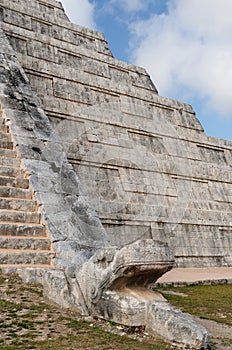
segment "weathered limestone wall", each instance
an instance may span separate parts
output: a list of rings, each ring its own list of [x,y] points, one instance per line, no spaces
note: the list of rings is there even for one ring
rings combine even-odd
[[[232,179],[231,175],[232,157],[232,142],[206,136],[191,106],[159,96],[155,87],[144,69],[114,59],[103,36],[99,33],[73,24],[69,22],[59,2],[51,0],[0,0],[0,15],[3,30],[6,35],[43,107],[56,133],[60,138],[69,161],[80,178],[81,190],[85,199],[98,214],[112,243],[120,247],[133,242],[140,238],[152,238],[168,242],[174,251],[177,264],[181,266],[227,266],[232,264],[231,250],[232,246]],[[25,154],[33,149],[27,145],[24,150]]]
[[[35,195],[44,223],[48,229],[49,237],[53,245],[54,254],[53,267],[68,272],[73,265],[75,269],[90,258],[97,248],[103,247],[109,244],[109,240],[103,227],[95,212],[89,207],[81,191],[79,179],[68,161],[59,136],[53,129],[47,117],[41,107],[38,99],[33,91],[23,70],[20,66],[4,33],[0,30],[0,104],[1,114],[12,135],[15,149],[21,162],[21,167],[27,172],[32,191]]]

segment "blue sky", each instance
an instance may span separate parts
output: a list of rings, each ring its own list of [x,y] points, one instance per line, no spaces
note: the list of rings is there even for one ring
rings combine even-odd
[[[94,0],[61,0],[71,21],[102,32],[105,36],[115,58],[144,67],[150,75],[158,90],[160,95],[182,101],[191,104],[204,128],[207,135],[232,140],[232,16],[232,0],[226,0]]]

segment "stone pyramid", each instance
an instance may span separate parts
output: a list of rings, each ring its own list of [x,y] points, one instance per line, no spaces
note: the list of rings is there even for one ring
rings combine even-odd
[[[232,265],[232,180],[231,176],[232,156],[232,142],[207,136],[190,105],[160,96],[145,69],[118,60],[113,57],[103,35],[97,32],[71,23],[67,17],[60,2],[53,0],[0,0],[0,64],[1,150],[1,185],[0,263],[2,267],[28,267],[20,272],[29,278],[40,278],[47,287],[47,294],[64,306],[75,305],[88,309],[92,307],[83,302],[83,288],[69,281],[78,280],[85,286],[84,276],[94,270],[92,278],[98,280],[96,272],[91,266],[100,261],[108,266],[114,260],[114,266],[121,266],[119,261],[130,261],[130,266],[147,266],[158,259],[163,271],[148,279],[150,283],[172,267],[216,267]],[[149,247],[153,247],[153,241],[159,242],[156,258]],[[135,252],[139,241],[145,256],[140,252],[137,260]],[[29,226],[40,226],[38,238],[36,229],[25,229]],[[96,289],[101,290],[105,276]],[[20,256],[20,249],[24,258],[14,259],[15,255]],[[114,281],[122,280],[115,272]],[[18,234],[20,225],[26,230]],[[97,259],[95,254],[100,248],[101,252]],[[27,190],[29,198],[23,196]],[[141,278],[142,285],[148,283]],[[173,253],[167,251],[169,245]],[[33,239],[33,243],[25,243]],[[99,314],[99,306],[95,311]]]

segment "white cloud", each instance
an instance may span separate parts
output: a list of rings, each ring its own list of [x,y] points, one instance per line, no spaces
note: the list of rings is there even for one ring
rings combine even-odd
[[[116,6],[122,9],[123,11],[131,13],[132,12],[138,12],[138,11],[146,9],[149,5],[149,3],[153,0],[110,0],[107,6],[113,7],[111,6]]]
[[[96,27],[94,20],[94,4],[87,0],[61,0],[61,1],[66,12],[66,13],[71,21],[82,26],[84,26],[90,28],[95,29]]]
[[[195,97],[205,100],[212,110],[218,111],[225,116],[232,116],[232,47],[231,43],[232,23],[231,17],[232,9],[232,0],[168,0],[168,13],[159,15],[154,14],[147,20],[134,22],[130,28],[133,38],[131,45],[133,56],[133,61],[137,64],[146,67],[158,89],[162,95],[180,99],[185,101],[190,95],[192,99]]]

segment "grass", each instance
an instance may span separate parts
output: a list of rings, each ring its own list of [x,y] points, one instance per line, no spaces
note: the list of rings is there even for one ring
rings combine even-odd
[[[232,339],[227,338],[223,338],[221,342],[222,344],[223,345],[228,347],[232,347]]]
[[[115,334],[106,330],[117,331],[118,327],[114,322],[105,322],[97,320],[93,320],[91,322],[84,322],[78,314],[70,310],[64,310],[50,303],[44,299],[41,286],[34,284],[24,284],[17,275],[9,275],[5,276],[0,274],[0,350],[49,350],[88,350],[94,349],[105,350],[142,350],[170,350],[174,348],[160,340],[143,337],[143,332],[137,329],[137,334],[135,330],[128,327],[123,329],[123,333]],[[129,335],[134,337],[135,339],[129,338]]]
[[[0,350],[64,350],[93,350],[97,349],[102,350],[172,350],[175,348],[157,338],[149,338],[144,332],[144,328],[120,327],[114,322],[109,321],[105,322],[96,319],[89,322],[84,321],[78,314],[70,310],[64,310],[50,303],[44,298],[41,286],[36,284],[24,284],[17,275],[0,275]],[[217,285],[213,286],[194,286],[169,288],[159,288],[165,297],[170,303],[184,311],[205,319],[209,319],[218,322],[232,326],[232,285]],[[229,350],[232,345],[232,338],[225,336],[219,338],[219,343]],[[218,349],[213,344],[212,349]]]
[[[198,316],[198,317],[213,320],[217,322],[226,324],[232,327],[232,285],[213,285],[211,286],[199,286],[173,287],[162,288],[161,291],[167,300],[173,305],[190,314]],[[170,290],[171,291],[177,294],[169,294]],[[182,292],[185,296],[181,296]]]

